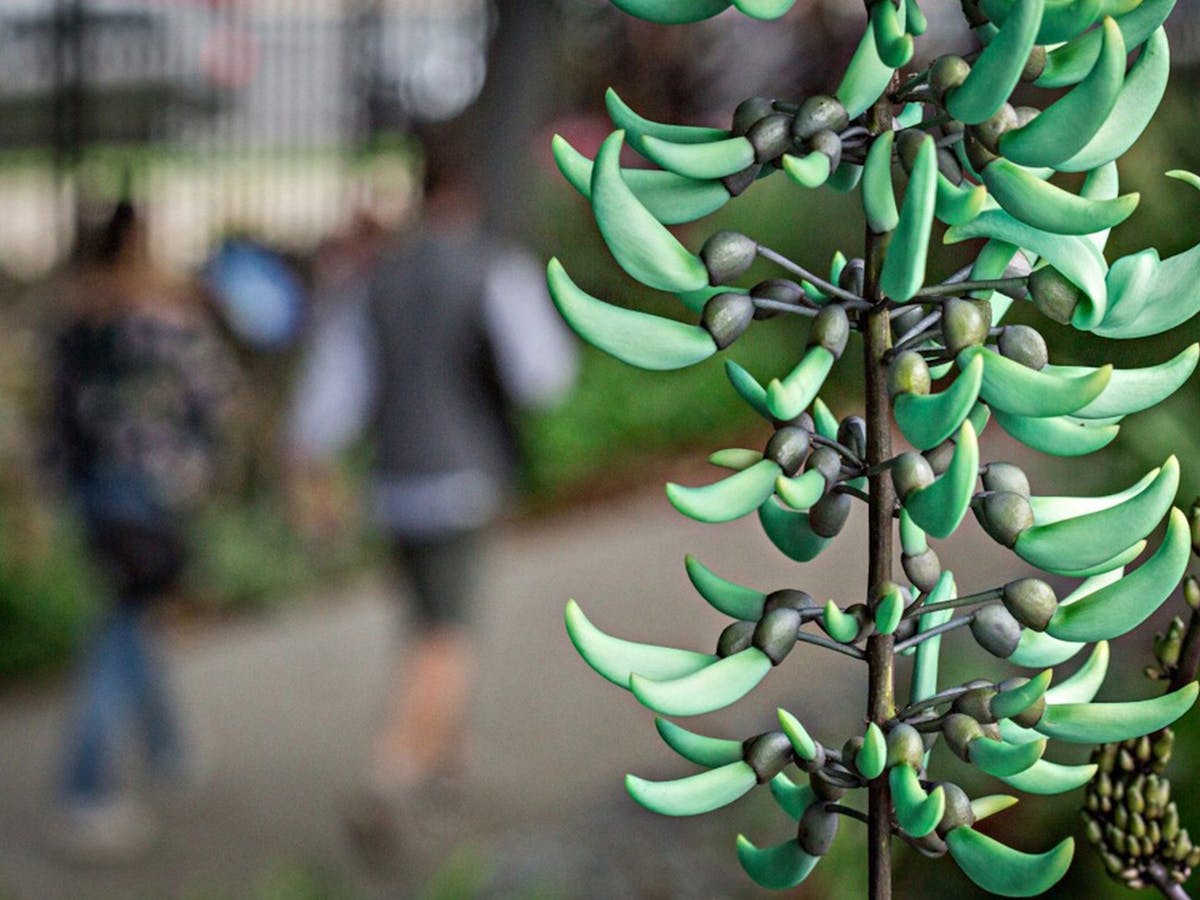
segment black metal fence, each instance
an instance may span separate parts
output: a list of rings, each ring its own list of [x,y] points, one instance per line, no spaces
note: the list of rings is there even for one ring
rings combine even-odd
[[[334,228],[359,203],[403,204],[407,181],[396,143],[385,140],[413,119],[447,118],[471,103],[483,84],[489,20],[487,0],[0,0],[0,217],[0,269],[22,277],[37,276],[63,259],[89,206],[129,190],[148,208],[160,253],[178,263],[194,262],[218,229],[243,228],[284,244],[309,243]]]

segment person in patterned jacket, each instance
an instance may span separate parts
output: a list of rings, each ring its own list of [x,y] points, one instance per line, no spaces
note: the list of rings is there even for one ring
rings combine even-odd
[[[101,861],[134,855],[147,848],[155,832],[150,814],[119,786],[115,762],[128,724],[139,739],[149,774],[168,783],[186,777],[190,763],[147,611],[173,586],[185,562],[184,527],[189,512],[210,483],[218,406],[230,376],[219,342],[196,292],[162,274],[149,257],[144,224],[133,205],[122,201],[83,258],[67,300],[69,314],[54,346],[53,446],[68,495],[84,524],[89,547],[111,598],[91,637],[79,673],[67,735],[55,836],[59,848],[77,859]]]

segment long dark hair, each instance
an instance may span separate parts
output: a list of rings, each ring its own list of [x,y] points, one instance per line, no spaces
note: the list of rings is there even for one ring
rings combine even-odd
[[[132,203],[127,200],[121,200],[117,204],[108,220],[96,236],[94,247],[94,260],[101,265],[108,266],[117,262],[121,257],[140,222],[140,217]]]

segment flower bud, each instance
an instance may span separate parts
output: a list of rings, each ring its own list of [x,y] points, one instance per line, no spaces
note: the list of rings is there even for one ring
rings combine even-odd
[[[897,495],[902,502],[913,491],[926,487],[935,480],[933,470],[929,463],[921,454],[910,451],[901,454],[891,468],[891,477]]]
[[[1034,82],[1044,73],[1047,61],[1047,51],[1045,45],[1035,44],[1027,60],[1020,77],[1022,82]]]
[[[823,153],[828,159],[831,173],[841,164],[843,148],[841,138],[832,130],[822,130],[813,135],[807,142],[810,150]]]
[[[971,130],[975,138],[984,148],[992,153],[999,153],[998,145],[1000,137],[1006,132],[1017,127],[1017,116],[1013,107],[1009,103],[1004,103],[997,112],[988,119],[978,125],[972,126]]]
[[[970,73],[971,67],[963,57],[955,55],[947,55],[938,58],[932,65],[930,69],[928,82],[931,90],[935,97],[941,100],[947,92],[963,84]]]
[[[990,311],[988,316],[977,302],[958,298],[950,298],[943,305],[942,331],[947,352],[952,356],[956,356],[965,348],[982,344],[986,341],[991,326]]]
[[[1008,658],[1016,649],[1021,639],[1021,625],[1002,605],[984,606],[975,613],[970,626],[972,634],[979,645],[991,654],[1000,658]]]
[[[725,349],[746,331],[753,320],[755,309],[753,301],[748,295],[729,292],[713,296],[706,302],[702,312],[701,324],[709,333],[719,349]]]
[[[786,425],[777,429],[768,442],[764,450],[764,457],[777,463],[786,475],[793,476],[799,471],[809,451],[810,445],[810,432],[796,426]]]
[[[803,850],[810,855],[819,857],[825,855],[831,847],[838,829],[839,818],[837,813],[826,811],[821,804],[812,804],[805,810],[798,827],[797,840]]]
[[[827,490],[836,484],[841,471],[842,459],[835,449],[825,446],[818,446],[810,454],[805,466],[806,471],[816,470],[820,471],[825,480]]]
[[[850,325],[845,309],[840,305],[834,304],[822,308],[813,321],[808,338],[808,347],[820,345],[828,350],[836,359],[841,357],[847,344],[850,331]]]
[[[777,278],[764,281],[751,288],[750,296],[755,299],[762,299],[798,307],[803,302],[804,292],[800,285],[787,279]],[[759,320],[771,318],[779,314],[778,310],[756,307],[754,317]]]
[[[759,120],[748,130],[745,136],[750,142],[754,150],[754,158],[757,163],[766,163],[776,160],[792,148],[792,127],[793,117],[783,113],[774,113]]]
[[[809,524],[813,532],[821,537],[830,538],[836,537],[842,530],[850,514],[852,502],[848,494],[831,492],[824,495],[809,511]]]
[[[1035,308],[1054,321],[1065,324],[1069,324],[1082,295],[1078,287],[1053,267],[1046,265],[1034,270],[1030,276],[1029,289]]]
[[[958,785],[944,781],[941,785],[945,796],[945,810],[937,828],[937,834],[944,836],[955,828],[972,825],[975,821],[975,817],[969,797]]]
[[[763,605],[764,615],[778,609],[791,609],[800,612],[808,610],[821,608],[810,594],[802,590],[792,589],[780,589],[767,594]]]
[[[1041,110],[1035,107],[1027,106],[1018,106],[1014,109],[1016,116],[1016,128],[1023,127],[1033,121],[1040,114]]]
[[[929,463],[935,475],[941,475],[948,469],[956,450],[956,441],[952,438],[948,438],[933,448],[923,451],[922,455]]]
[[[753,645],[764,653],[775,666],[781,663],[795,645],[798,631],[802,624],[802,618],[797,610],[786,608],[778,608],[764,615],[755,628],[752,637]]]
[[[861,258],[853,258],[846,262],[839,274],[837,285],[842,289],[858,295],[863,294],[865,274],[865,261]]]
[[[847,789],[840,784],[833,781],[825,770],[814,771],[810,776],[810,786],[819,799],[826,802],[835,802],[841,798],[847,793]]]
[[[1049,362],[1046,342],[1039,332],[1027,325],[1010,325],[1003,328],[998,340],[998,349],[1003,356],[1034,370],[1041,370]]]
[[[770,98],[756,96],[745,99],[737,105],[733,113],[731,129],[732,134],[736,136],[745,136],[752,126],[762,119],[777,112]]]
[[[912,726],[904,723],[900,723],[891,728],[887,735],[887,764],[889,768],[899,765],[907,765],[919,771],[924,767],[925,747],[920,733]]]
[[[902,554],[901,564],[907,578],[917,589],[924,593],[931,591],[937,583],[942,573],[942,568],[939,557],[931,547],[919,554]]]
[[[944,720],[942,726],[942,733],[952,751],[964,761],[969,761],[969,746],[971,742],[983,736],[983,731],[979,722],[969,716],[959,713],[951,713]]]
[[[738,172],[720,179],[722,184],[732,197],[740,196],[757,180],[762,167],[757,163],[753,163]]]
[[[753,636],[758,623],[743,621],[736,621],[725,628],[719,637],[715,654],[723,658],[733,655],[752,646]]]
[[[866,452],[866,424],[864,418],[857,416],[848,416],[840,422],[837,434],[837,440],[861,459],[865,458]]]
[[[734,231],[718,231],[710,236],[701,247],[699,255],[708,272],[710,284],[714,286],[722,285],[734,281],[747,271],[756,259],[758,250],[757,242],[745,235]]]
[[[1009,491],[999,491],[985,494],[975,507],[976,515],[985,531],[998,542],[1007,547],[1012,547],[1021,533],[1033,525],[1033,517],[1032,508],[1027,498],[1017,493]]]
[[[985,490],[992,492],[1013,492],[1025,497],[1029,497],[1031,493],[1030,483],[1024,471],[1014,464],[1003,462],[994,462],[987,465],[982,477],[982,483]]]
[[[767,783],[793,761],[793,747],[787,735],[781,732],[768,732],[749,739],[743,743],[743,760],[754,770],[758,784]]]
[[[896,151],[902,166],[907,174],[911,174],[915,161],[926,136],[926,132],[916,128],[909,128],[897,133],[895,140]]]
[[[1044,631],[1058,607],[1058,600],[1052,587],[1044,581],[1036,578],[1024,578],[1008,583],[1003,590],[1002,601],[1010,613],[1024,626],[1039,632]]]
[[[815,95],[806,99],[801,105],[792,124],[792,135],[797,144],[808,140],[819,132],[826,131],[840,132],[849,125],[849,116],[844,106],[836,97],[825,95]]]
[[[990,686],[972,689],[956,698],[950,708],[955,712],[967,715],[979,723],[993,723],[997,720],[995,715],[991,712],[990,705],[992,699],[997,693],[996,689]]]
[[[888,394],[893,398],[902,393],[910,393],[918,395],[929,395],[931,388],[931,377],[928,365],[919,352],[908,350],[895,355],[890,361],[888,367]]]

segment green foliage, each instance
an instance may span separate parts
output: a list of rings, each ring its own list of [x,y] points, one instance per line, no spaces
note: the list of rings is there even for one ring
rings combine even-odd
[[[0,685],[17,677],[41,673],[60,665],[72,655],[84,634],[89,620],[97,611],[101,600],[94,592],[95,577],[88,564],[81,536],[65,522],[59,522],[44,555],[19,556],[12,545],[0,545],[0,631],[5,637],[0,643]]]
[[[1160,403],[1192,376],[1199,354],[1195,344],[1166,362],[1129,368],[1050,365],[1045,339],[1029,325],[1004,322],[1011,307],[1025,301],[1045,319],[1102,337],[1128,339],[1166,333],[1200,311],[1200,245],[1165,259],[1152,247],[1107,261],[1108,236],[1139,204],[1137,193],[1121,195],[1116,160],[1144,130],[1163,96],[1170,57],[1163,28],[1172,0],[1101,5],[1038,0],[968,0],[962,9],[983,50],[902,74],[926,25],[918,0],[868,0],[863,39],[836,94],[793,102],[751,97],[736,108],[729,131],[654,123],[608,95],[615,128],[592,163],[559,144],[555,155],[568,180],[589,199],[599,234],[626,275],[674,297],[700,321],[625,308],[587,292],[556,258],[549,263],[549,289],[568,324],[594,347],[645,370],[685,369],[742,340],[757,320],[783,315],[811,322],[808,337],[763,379],[730,362],[725,372],[736,394],[773,429],[762,451],[726,447],[709,459],[736,472],[699,488],[668,483],[667,496],[680,512],[702,522],[723,522],[755,512],[772,544],[797,562],[811,562],[840,534],[854,500],[866,501],[877,520],[899,518],[907,587],[888,580],[887,543],[871,537],[872,582],[861,601],[817,603],[807,592],[736,586],[688,558],[688,572],[704,600],[737,619],[722,632],[713,655],[607,636],[570,603],[566,627],[579,652],[596,670],[662,716],[692,716],[721,710],[751,691],[802,641],[864,662],[872,686],[867,733],[832,751],[783,710],[783,729],[737,743],[659,724],[667,745],[706,771],[659,783],[628,775],[626,787],[638,803],[666,815],[691,815],[728,805],[763,783],[797,827],[794,839],[759,845],[740,835],[736,853],[746,872],[764,888],[791,888],[807,879],[833,844],[840,816],[863,817],[841,799],[873,785],[867,817],[932,858],[948,854],[977,886],[1004,896],[1037,896],[1063,879],[1074,852],[1070,837],[1043,853],[1021,852],[971,827],[1017,801],[1007,796],[970,798],[956,783],[936,779],[925,747],[943,744],[972,769],[1038,795],[1073,791],[1096,770],[1041,759],[1049,744],[1130,740],[1167,727],[1193,706],[1198,685],[1180,682],[1160,697],[1095,703],[1108,668],[1108,642],[1148,619],[1180,583],[1188,558],[1188,522],[1174,504],[1180,468],[1173,456],[1126,491],[1100,497],[1035,496],[1025,474],[1011,464],[981,464],[979,438],[991,419],[1030,448],[1061,457],[1087,456],[1114,441],[1125,418]],[[694,253],[664,226],[698,217],[780,170],[801,188],[860,193],[867,226],[863,259],[836,257],[827,277],[779,253],[761,236],[718,230]],[[1063,598],[1045,581],[1029,577],[963,597],[929,542],[956,532],[969,509],[987,534],[1030,566],[1084,582]],[[1058,665],[1095,640],[1098,647],[1076,675],[1053,682],[1053,671],[940,687],[941,636],[961,628],[990,656],[1025,666]],[[862,334],[870,420],[833,417],[819,396],[855,333]],[[945,244],[983,240],[973,264],[941,282],[928,278],[935,219],[946,223]],[[672,25],[715,15],[729,4],[620,0],[623,10]],[[1040,108],[1010,105],[1016,85],[1045,80],[1067,89]],[[906,705],[893,704],[895,654],[917,654]],[[889,457],[891,424],[877,409],[890,395],[901,432],[917,449]],[[636,174],[617,165],[625,142],[663,170]],[[1168,535],[1149,559],[1125,573],[1165,517]],[[770,18],[788,7],[735,2],[749,15]],[[756,261],[771,263],[789,277],[754,282]],[[1058,172],[1088,172],[1077,191],[1053,181]],[[782,771],[793,764],[809,776],[809,788],[797,787]],[[897,167],[908,177],[897,205]],[[1142,879],[1153,854],[1133,865]],[[1195,187],[1197,176],[1167,173]]]

